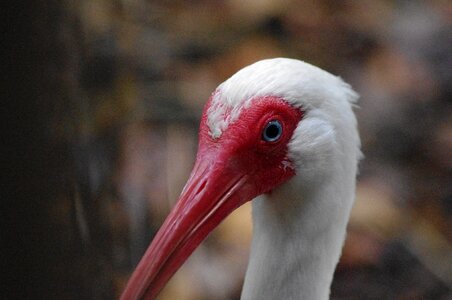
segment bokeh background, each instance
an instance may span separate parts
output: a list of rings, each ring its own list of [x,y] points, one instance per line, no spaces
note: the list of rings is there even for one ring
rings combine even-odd
[[[300,0],[202,1],[98,0],[54,1],[11,3],[5,14],[3,79],[7,86],[3,99],[3,171],[6,193],[2,198],[1,294],[3,299],[113,299],[118,297],[133,269],[180,193],[193,164],[197,146],[197,128],[203,105],[217,85],[241,68],[260,59],[281,56],[301,59],[343,77],[361,96],[357,113],[365,158],[361,163],[356,200],[342,257],[334,277],[331,299],[452,299],[452,2],[447,0],[317,1]],[[245,205],[228,218],[200,247],[170,282],[158,299],[238,299],[247,263],[251,231],[250,205]]]

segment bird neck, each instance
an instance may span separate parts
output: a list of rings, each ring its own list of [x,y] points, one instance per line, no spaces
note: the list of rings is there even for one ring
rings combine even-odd
[[[302,184],[295,178],[270,194],[253,201],[253,239],[251,249],[250,260],[245,279],[242,295],[242,299],[328,299],[334,271],[339,259],[345,236],[346,227],[354,197],[355,172],[350,172],[354,175],[339,181],[334,174],[317,184]],[[323,188],[314,188],[319,185]]]

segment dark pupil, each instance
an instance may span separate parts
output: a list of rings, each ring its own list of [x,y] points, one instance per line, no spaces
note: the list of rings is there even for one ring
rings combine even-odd
[[[274,124],[270,124],[267,128],[265,134],[268,139],[275,139],[279,134],[280,129],[279,128],[278,126]]]

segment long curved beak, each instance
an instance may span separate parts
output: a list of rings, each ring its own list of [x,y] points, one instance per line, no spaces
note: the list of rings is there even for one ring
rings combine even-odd
[[[228,215],[235,209],[250,199],[251,195],[247,181],[247,176],[242,172],[235,170],[220,160],[209,159],[205,160],[205,156],[198,156],[197,161],[186,185],[183,190],[177,203],[161,227],[130,279],[120,299],[124,300],[139,299],[154,299],[173,275],[196,248],[215,227]]]

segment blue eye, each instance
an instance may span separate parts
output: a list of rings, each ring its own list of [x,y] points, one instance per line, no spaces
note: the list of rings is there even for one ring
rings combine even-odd
[[[282,126],[280,122],[280,121],[275,120],[268,122],[264,129],[262,135],[262,139],[267,142],[274,142],[280,139],[280,138],[282,134]]]

